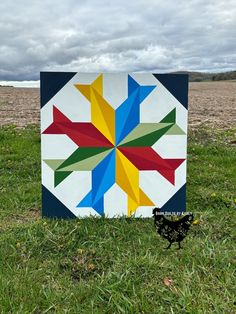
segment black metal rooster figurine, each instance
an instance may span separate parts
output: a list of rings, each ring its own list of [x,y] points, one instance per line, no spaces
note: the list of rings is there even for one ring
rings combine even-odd
[[[169,246],[165,249],[169,249],[173,243],[177,241],[178,245],[179,250],[181,247],[180,242],[186,237],[194,218],[193,214],[187,214],[181,218],[177,219],[179,220],[172,221],[166,218],[164,214],[162,214],[158,208],[154,208],[153,210],[154,222],[155,228],[156,226],[157,233],[161,235],[161,236],[169,241]]]

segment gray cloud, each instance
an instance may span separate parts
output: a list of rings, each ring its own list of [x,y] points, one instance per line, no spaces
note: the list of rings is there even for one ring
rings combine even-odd
[[[22,0],[18,2],[11,0],[0,2],[1,17],[0,22],[0,80],[38,80],[40,71],[89,71],[93,72],[102,71],[147,71],[164,72],[178,70],[211,71],[222,71],[235,69],[236,59],[236,42],[235,38],[236,20],[236,8],[235,1],[211,0],[205,1],[199,0],[162,1],[158,0],[114,1],[103,0],[85,1],[68,0],[63,2],[52,0],[36,1]]]

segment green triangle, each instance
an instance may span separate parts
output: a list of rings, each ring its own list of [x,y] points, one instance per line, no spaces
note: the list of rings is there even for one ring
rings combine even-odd
[[[72,171],[55,171],[54,176],[54,187],[55,187],[61,183],[64,179],[72,173]]]
[[[155,144],[159,138],[160,139],[172,126],[172,124],[168,124],[167,126],[163,127],[162,128],[150,133],[125,143],[118,146],[151,146]]]
[[[175,123],[176,121],[176,108],[175,108],[165,116],[160,122],[163,123]]]
[[[64,161],[65,160],[57,160],[49,159],[47,160],[43,160],[51,169],[55,171]]]
[[[185,135],[186,133],[176,124],[174,124],[166,133],[166,135]]]
[[[125,145],[125,144],[142,137],[151,133],[155,132],[164,128],[168,126],[172,127],[172,124],[168,123],[140,123],[134,130],[129,133],[127,137],[118,145],[121,146]]]
[[[67,166],[59,167],[61,168],[57,170],[60,171],[90,171],[94,169],[100,161],[106,157],[110,152],[112,148],[110,150],[102,152],[102,153],[94,155],[94,156],[76,162]]]
[[[111,147],[79,147],[79,148],[75,150],[75,152],[66,159],[58,168],[58,170],[59,170],[83,160],[111,149]]]

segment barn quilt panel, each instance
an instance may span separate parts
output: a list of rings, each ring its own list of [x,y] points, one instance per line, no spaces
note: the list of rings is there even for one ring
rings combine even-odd
[[[41,145],[42,167],[42,215],[48,217],[66,218],[95,216],[116,217],[124,216],[145,217],[151,217],[153,207],[161,208],[161,212],[184,212],[186,208],[186,159],[187,137],[188,89],[188,75],[176,74],[128,73],[85,73],[63,72],[41,72]]]

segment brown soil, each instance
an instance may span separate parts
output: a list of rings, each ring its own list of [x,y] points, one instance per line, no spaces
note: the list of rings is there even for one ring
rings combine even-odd
[[[225,128],[236,126],[236,81],[221,81],[219,82],[212,82],[190,83],[189,98],[189,125],[190,129],[198,127],[201,123],[210,126],[210,127]],[[20,128],[33,123],[39,124],[40,116],[39,110],[40,106],[39,88],[24,88],[0,87],[0,125],[13,124]]]
[[[14,124],[19,127],[23,127],[29,124],[36,123],[38,124],[40,119],[40,103],[39,88],[24,88],[4,87],[0,87],[0,125]]]
[[[190,83],[189,100],[189,124],[190,128],[196,127],[203,123],[208,126],[220,128],[227,128],[236,126],[236,81],[219,81],[217,82],[202,82]]]

